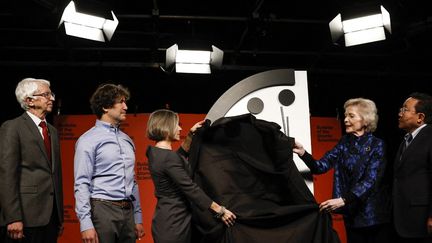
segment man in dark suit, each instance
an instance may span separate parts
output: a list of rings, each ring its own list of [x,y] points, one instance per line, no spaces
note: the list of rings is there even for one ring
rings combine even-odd
[[[3,123],[0,129],[0,219],[1,234],[0,242],[26,242],[49,243],[57,242],[57,238],[62,231],[63,215],[63,201],[60,150],[57,130],[50,124],[46,123],[46,115],[52,111],[55,98],[50,89],[50,82],[42,79],[27,78],[19,82],[15,91],[17,100],[25,111],[21,116]]]
[[[396,232],[397,242],[411,243],[421,243],[432,242],[432,124],[432,97],[426,94],[420,93],[413,93],[404,103],[399,112],[399,128],[407,132],[404,140],[400,146],[394,162],[393,195],[393,209],[394,225]]]

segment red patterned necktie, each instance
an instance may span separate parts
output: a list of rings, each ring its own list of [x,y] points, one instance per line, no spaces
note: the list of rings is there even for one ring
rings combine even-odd
[[[39,125],[42,129],[44,143],[47,154],[50,161],[51,161],[51,144],[49,135],[47,125],[45,121],[41,121]]]

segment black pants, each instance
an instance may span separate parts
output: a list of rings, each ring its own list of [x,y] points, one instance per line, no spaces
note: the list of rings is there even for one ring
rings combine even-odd
[[[347,243],[393,243],[391,235],[391,223],[382,224],[366,227],[356,228],[352,228],[346,227],[347,239]]]
[[[92,217],[92,221],[98,236],[99,242],[104,243],[135,243],[136,240],[135,229],[134,211],[133,206],[127,208],[123,208],[112,204],[108,202],[91,200],[92,209],[91,211]]]
[[[0,242],[5,243],[56,243],[57,241],[60,225],[58,218],[57,208],[55,202],[49,223],[47,225],[39,227],[24,227],[24,235],[25,237],[21,240],[12,240],[7,234],[7,226],[1,227],[0,232]]]
[[[432,238],[404,238],[397,236],[394,242],[395,243],[432,243]]]
[[[397,243],[432,243],[432,237],[420,238],[409,238],[401,237],[397,232],[395,228],[393,226],[393,238],[392,242]]]

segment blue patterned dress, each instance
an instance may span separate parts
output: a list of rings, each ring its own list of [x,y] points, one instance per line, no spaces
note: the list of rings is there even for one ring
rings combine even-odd
[[[385,168],[386,164],[384,146],[384,142],[370,133],[366,133],[362,136],[358,137],[351,134],[344,135],[333,149],[329,151],[319,160],[314,160],[310,153],[305,153],[301,158],[311,170],[312,174],[322,174],[334,167],[333,198],[338,198],[342,197],[346,199],[346,205],[335,212],[343,214],[346,227],[358,228],[359,227],[366,227],[390,222],[390,192],[387,180],[384,180]]]

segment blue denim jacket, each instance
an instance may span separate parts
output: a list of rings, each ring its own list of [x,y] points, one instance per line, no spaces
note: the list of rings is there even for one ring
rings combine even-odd
[[[345,225],[348,227],[364,227],[389,222],[390,220],[390,193],[388,184],[383,179],[386,164],[384,146],[384,142],[370,133],[366,133],[360,137],[349,134],[343,136],[335,147],[329,151],[319,160],[314,160],[310,154],[306,153],[301,157],[313,174],[322,174],[334,167],[333,198],[338,198],[342,197],[347,199],[346,204],[341,210],[337,211],[344,215]]]

